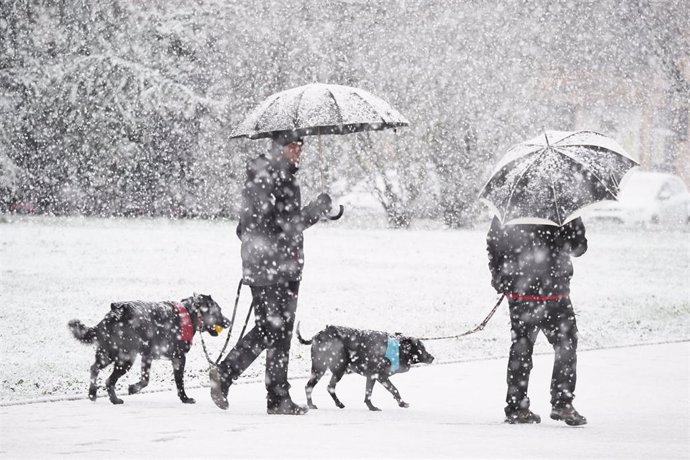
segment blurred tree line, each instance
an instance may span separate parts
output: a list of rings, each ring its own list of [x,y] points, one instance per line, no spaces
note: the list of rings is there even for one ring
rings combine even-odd
[[[228,140],[228,133],[261,99],[277,91],[317,81],[362,87],[388,101],[410,119],[411,127],[389,132],[323,137],[320,159],[313,141],[307,144],[302,176],[306,198],[324,188],[339,196],[363,185],[378,199],[392,226],[407,227],[414,218],[439,218],[452,228],[471,224],[482,209],[475,197],[487,178],[494,158],[509,146],[546,128],[573,129],[571,109],[550,101],[562,89],[544,87],[542,75],[580,71],[600,73],[603,86],[609,74],[622,75],[631,87],[644,89],[647,80],[660,75],[685,92],[688,82],[678,75],[676,53],[686,51],[682,28],[689,16],[681,1],[563,2],[509,0],[500,2],[400,1],[375,2],[351,0],[241,2],[234,0],[157,1],[111,0],[0,0],[0,211],[121,216],[215,217],[236,215],[245,161],[266,147],[266,141]]]

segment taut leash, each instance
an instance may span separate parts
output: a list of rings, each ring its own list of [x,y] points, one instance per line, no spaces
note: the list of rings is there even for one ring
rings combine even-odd
[[[482,322],[473,329],[467,331],[463,333],[456,335],[449,336],[429,337],[421,337],[420,340],[436,340],[458,338],[472,334],[477,332],[483,330],[486,325],[495,313],[501,303],[505,297],[503,293],[493,308]]]

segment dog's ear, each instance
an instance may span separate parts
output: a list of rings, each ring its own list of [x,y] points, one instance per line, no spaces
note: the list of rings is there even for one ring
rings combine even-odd
[[[199,298],[201,299],[203,303],[208,304],[209,306],[213,305],[217,305],[217,302],[213,299],[211,295],[205,294],[199,294]]]
[[[399,335],[400,348],[401,350],[405,350],[405,352],[412,352],[415,347],[415,340],[408,336],[401,335],[400,337]]]

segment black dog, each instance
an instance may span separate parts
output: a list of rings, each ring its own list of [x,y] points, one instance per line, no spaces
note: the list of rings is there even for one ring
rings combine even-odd
[[[209,295],[195,295],[179,302],[144,302],[138,301],[116,302],[111,304],[111,310],[98,325],[92,328],[87,327],[77,320],[69,321],[69,327],[76,338],[85,343],[97,343],[96,357],[91,369],[91,381],[89,389],[89,399],[95,401],[97,397],[97,378],[99,371],[114,362],[113,371],[105,383],[110,400],[113,404],[123,404],[115,392],[116,381],[130,369],[138,354],[141,354],[141,376],[139,382],[129,386],[129,394],[135,394],[148,385],[151,362],[155,359],[165,358],[172,360],[175,381],[178,395],[183,403],[195,403],[194,399],[188,397],[185,392],[183,379],[187,353],[191,346],[193,337],[196,331],[205,331],[214,336],[230,325],[230,321],[222,315],[220,307]]]
[[[365,405],[374,412],[380,410],[371,403],[371,394],[376,381],[382,384],[394,397],[400,407],[410,407],[402,399],[396,387],[390,382],[389,377],[396,373],[407,372],[413,364],[433,362],[434,357],[426,351],[422,342],[418,339],[397,334],[392,336],[385,332],[361,330],[337,326],[328,326],[317,334],[310,340],[305,340],[300,336],[298,323],[297,334],[299,342],[306,345],[311,344],[311,377],[305,388],[309,407],[313,409],[317,408],[312,401],[311,394],[315,386],[328,369],[332,372],[332,377],[327,389],[338,408],[344,407],[336,395],[335,387],[345,373],[354,372],[366,376]]]

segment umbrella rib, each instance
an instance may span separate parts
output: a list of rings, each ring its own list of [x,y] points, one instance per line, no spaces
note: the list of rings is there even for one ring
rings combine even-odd
[[[554,204],[557,218],[559,224],[562,224],[562,218],[561,214],[559,210],[558,199],[558,197],[554,180],[553,175],[549,178],[551,179],[551,183],[554,200]]]
[[[599,133],[594,131],[588,130],[582,130],[578,131],[575,131],[570,133],[566,136],[559,140],[557,143],[560,143],[573,136],[581,134],[591,134],[598,135],[603,137],[604,136]],[[579,144],[581,145],[589,145],[593,146],[598,147],[597,145],[585,143]]]
[[[510,204],[517,186],[524,176],[529,168],[532,166],[547,149],[543,149],[536,154],[534,159],[519,173],[518,179],[514,181],[514,182],[507,200],[506,201],[506,207],[504,211],[504,219],[508,208]]]
[[[280,98],[280,96],[276,96],[273,101],[270,102],[262,112],[260,116],[258,117],[253,130],[258,133],[259,127],[259,123],[270,107],[271,108]]]
[[[605,187],[607,192],[616,200],[616,195],[613,193],[611,191],[604,181],[596,174],[588,169],[587,165],[575,158],[566,151],[562,149],[555,147],[554,149],[569,159],[582,167],[582,169],[588,171],[595,179]],[[610,152],[617,153],[607,149],[603,149]]]
[[[299,122],[300,105],[306,91],[306,89],[300,93],[299,96],[296,106],[295,113],[295,115],[293,119],[293,125],[296,130],[299,126],[298,122]]]
[[[343,121],[342,122],[343,119],[340,106],[335,96],[329,87],[326,87],[327,91],[334,103],[337,110],[336,110],[338,117],[339,121],[338,125],[342,125]]]
[[[386,125],[387,123],[386,121],[381,114],[379,114],[377,110],[373,108],[373,106],[363,97],[359,94],[355,92],[352,93],[357,96],[359,98],[365,103],[372,107],[372,108],[377,115],[381,120],[383,125]],[[371,123],[369,122],[368,122],[366,123]]]
[[[584,142],[584,141],[577,144],[577,145],[585,147],[600,148],[610,151],[629,159],[637,162],[628,155],[627,152],[620,152],[604,147],[593,142]],[[596,135],[604,137],[601,133],[589,130],[582,130],[580,131],[572,132],[557,142],[557,144],[560,143],[569,138],[579,134],[585,134]],[[562,147],[568,147],[566,146],[561,146]]]

